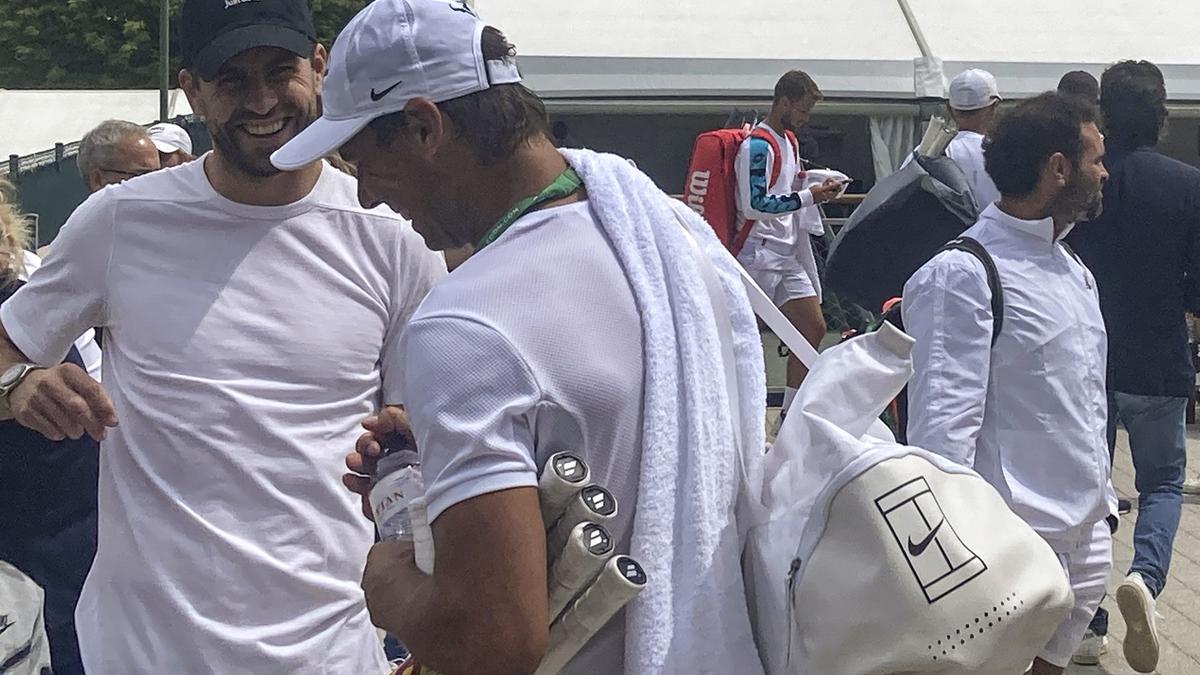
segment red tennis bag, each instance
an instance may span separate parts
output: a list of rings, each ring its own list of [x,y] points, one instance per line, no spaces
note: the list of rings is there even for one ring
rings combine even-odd
[[[774,185],[780,175],[780,147],[775,137],[766,128],[743,128],[713,130],[700,134],[695,141],[683,193],[685,203],[708,221],[721,242],[735,256],[740,252],[753,227],[754,221],[738,218],[736,199],[737,185],[735,162],[741,144],[750,136],[763,139],[770,145],[773,154],[769,163],[770,185]],[[794,149],[799,144],[790,130],[786,134]]]

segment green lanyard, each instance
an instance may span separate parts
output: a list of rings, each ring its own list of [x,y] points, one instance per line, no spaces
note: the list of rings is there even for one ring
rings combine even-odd
[[[485,234],[476,246],[474,250],[479,251],[497,239],[518,219],[534,207],[543,203],[563,198],[572,194],[582,187],[582,181],[573,168],[568,167],[537,195],[525,198],[518,202],[495,223]]]

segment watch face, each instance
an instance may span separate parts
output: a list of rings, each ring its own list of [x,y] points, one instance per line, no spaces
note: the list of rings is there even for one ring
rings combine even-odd
[[[26,369],[25,364],[17,364],[10,367],[0,375],[0,388],[7,389],[11,387],[19,381]]]

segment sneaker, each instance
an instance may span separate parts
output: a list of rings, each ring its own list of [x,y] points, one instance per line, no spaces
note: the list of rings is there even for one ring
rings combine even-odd
[[[1151,673],[1157,668],[1159,657],[1159,641],[1157,633],[1155,611],[1156,601],[1139,573],[1134,572],[1129,574],[1116,591],[1117,603],[1126,624],[1126,634],[1123,644],[1124,658],[1134,670],[1141,673]]]
[[[1189,495],[1200,496],[1200,477],[1185,480],[1182,487],[1183,494]]]
[[[1085,634],[1082,643],[1076,651],[1072,658],[1073,663],[1078,665],[1093,666],[1099,664],[1102,655],[1107,653],[1108,649],[1108,637],[1105,635],[1098,635],[1089,629]]]
[[[1129,514],[1132,510],[1132,503],[1130,499],[1120,498],[1118,500],[1118,514],[1122,515]]]

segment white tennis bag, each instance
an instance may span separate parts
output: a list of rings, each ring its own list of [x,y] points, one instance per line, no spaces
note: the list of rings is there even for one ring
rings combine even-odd
[[[7,675],[39,675],[50,670],[50,652],[43,619],[44,593],[40,586],[14,566],[0,561],[0,673]]]
[[[1073,598],[1064,570],[1049,546],[1009,509],[998,493],[974,472],[923,449],[899,445],[878,416],[911,377],[911,338],[889,324],[817,355],[747,275],[743,277],[756,312],[811,369],[766,459],[761,480],[749,473],[745,509],[750,522],[742,561],[755,636],[767,674],[839,675],[954,672],[1023,674],[1073,606]]]

